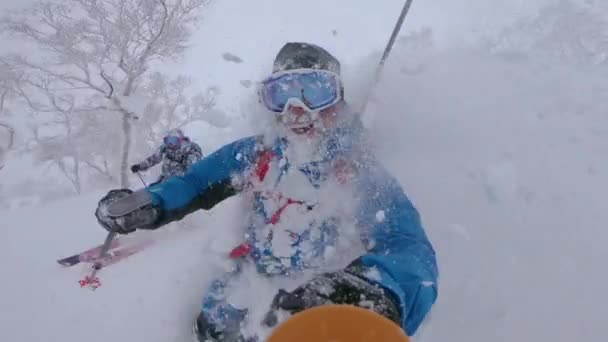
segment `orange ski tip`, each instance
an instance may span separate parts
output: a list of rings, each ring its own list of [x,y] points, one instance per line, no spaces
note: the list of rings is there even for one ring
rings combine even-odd
[[[309,309],[294,315],[277,327],[266,342],[409,342],[409,339],[403,329],[388,319],[369,310],[350,305],[326,305]]]

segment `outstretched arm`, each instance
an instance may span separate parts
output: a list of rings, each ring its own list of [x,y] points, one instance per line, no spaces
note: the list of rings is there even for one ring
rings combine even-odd
[[[171,177],[166,181],[135,192],[120,198],[113,198],[110,194],[100,201],[96,215],[101,224],[110,231],[124,234],[132,232],[137,229],[155,229],[173,221],[179,220],[188,214],[200,209],[210,209],[218,203],[240,191],[246,183],[245,171],[254,163],[257,157],[257,138],[247,138],[227,145],[205,158],[196,163],[182,176]]]
[[[257,157],[256,144],[257,138],[247,138],[227,145],[203,159],[192,165],[186,174],[180,177],[172,177],[162,183],[152,186],[147,189],[152,196],[152,203],[161,209],[162,214],[155,227],[181,219],[186,215],[199,209],[210,209],[218,203],[238,192],[242,184],[238,179],[242,177],[245,170],[254,163]]]
[[[139,165],[139,169],[143,171],[144,171],[158,164],[162,161],[164,150],[164,145],[161,145],[153,154],[137,165]]]

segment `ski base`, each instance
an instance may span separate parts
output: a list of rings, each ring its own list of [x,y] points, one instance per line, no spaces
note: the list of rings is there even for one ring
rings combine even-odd
[[[84,251],[58,260],[57,261],[59,264],[65,267],[69,267],[74,266],[82,262],[91,262],[98,258],[104,244],[100,244],[96,246]],[[120,246],[120,240],[114,239],[111,244],[109,248],[116,248]]]

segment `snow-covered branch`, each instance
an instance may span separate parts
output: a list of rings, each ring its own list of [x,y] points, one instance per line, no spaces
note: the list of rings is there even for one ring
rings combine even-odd
[[[138,150],[148,150],[157,144],[168,130],[174,128],[181,128],[195,121],[210,121],[209,116],[216,103],[217,89],[209,88],[203,93],[190,94],[191,81],[188,77],[180,76],[171,79],[160,73],[154,73],[147,80],[143,88],[150,98],[145,109],[145,115],[138,123]]]
[[[0,59],[3,64],[24,73],[23,81],[15,92],[34,112],[55,114],[58,120],[49,120],[56,123],[63,122],[65,138],[80,139],[77,132],[88,130],[83,127],[84,123],[109,125],[97,129],[107,130],[115,142],[118,125],[122,133],[121,158],[116,158],[116,149],[111,153],[112,158],[100,158],[106,162],[113,158],[109,165],[119,164],[121,187],[128,187],[127,171],[133,135],[132,122],[142,117],[144,106],[134,107],[132,98],[145,99],[147,95],[138,91],[148,72],[157,62],[180,57],[195,25],[201,18],[200,11],[211,0],[75,0],[53,1],[46,0],[20,11],[11,11],[0,20],[0,32],[23,39],[35,47],[37,54],[8,56]],[[86,158],[71,152],[74,159],[69,168],[61,159],[56,165],[65,173],[69,170],[77,171],[77,164]],[[119,122],[113,119],[101,120],[92,118],[96,115],[115,115]],[[0,90],[0,107],[9,93]],[[107,170],[111,168],[90,167],[95,170]],[[72,182],[80,178],[70,176]],[[88,165],[98,165],[89,160]]]
[[[0,170],[3,169],[5,156],[9,150],[13,148],[15,144],[15,129],[8,119],[10,112],[8,108],[8,103],[16,94],[16,90],[21,80],[21,74],[17,72],[2,60],[0,58],[0,118],[6,117],[8,121],[0,121],[0,148]]]
[[[10,125],[6,123],[0,122],[0,127],[3,127],[8,133],[8,137],[7,148],[9,149],[13,147],[14,143],[14,137],[15,133],[14,129]]]

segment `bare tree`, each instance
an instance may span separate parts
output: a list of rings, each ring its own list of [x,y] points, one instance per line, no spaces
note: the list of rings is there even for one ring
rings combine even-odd
[[[37,59],[16,54],[5,58],[3,62],[28,72],[27,88],[20,92],[35,111],[53,110],[61,117],[93,111],[100,111],[108,113],[118,113],[121,121],[122,143],[120,158],[120,185],[128,188],[127,170],[132,141],[132,121],[139,118],[135,113],[142,110],[129,105],[138,87],[154,62],[177,58],[182,55],[193,28],[200,18],[200,11],[210,0],[66,0],[54,2],[50,1],[39,3],[24,11],[11,13],[0,20],[0,29],[14,36],[22,37],[39,51],[45,52]],[[54,103],[60,98],[67,99],[65,94],[70,94],[72,98],[68,107]],[[30,91],[37,91],[34,96]]]
[[[52,91],[49,87],[50,82],[41,81],[38,84],[28,80],[26,83],[38,89],[40,93],[46,96],[46,105],[35,102],[20,88],[19,90],[22,97],[26,99],[30,107],[35,110],[38,114],[43,113],[51,114],[51,118],[42,123],[38,126],[34,127],[34,140],[37,144],[38,160],[42,162],[50,162],[56,165],[73,186],[76,193],[81,194],[80,159],[80,151],[77,147],[74,137],[78,127],[75,121],[79,121],[80,117],[74,114],[76,107],[76,103],[75,96],[69,93],[59,95]],[[58,132],[48,137],[41,137],[39,133],[40,128],[45,126],[50,128],[54,132]]]
[[[4,137],[0,141],[0,171],[4,166],[4,161],[6,153],[14,146],[15,138],[15,130],[9,122],[1,120],[3,116],[8,116],[9,112],[6,105],[9,99],[15,94],[14,90],[16,87],[20,80],[20,75],[10,68],[8,65],[0,63],[0,128],[3,132],[0,137]]]
[[[198,93],[193,96],[187,95],[187,90],[191,85],[191,81],[188,77],[180,76],[170,79],[166,75],[159,73],[154,73],[149,78],[144,86],[145,92],[151,98],[147,104],[144,111],[147,115],[138,123],[145,128],[138,131],[145,132],[147,136],[143,136],[138,140],[150,145],[155,145],[160,140],[162,135],[170,129],[177,128],[181,128],[191,122],[201,120],[208,120],[208,113],[215,105],[217,89],[213,87],[209,88],[203,93]]]
[[[8,124],[6,123],[0,122],[0,127],[2,127],[7,133],[7,137],[8,135],[6,146],[0,146],[0,169],[1,171],[4,167],[4,163],[5,155],[9,149],[10,150],[13,147],[14,143],[14,136],[15,132],[13,128]]]

